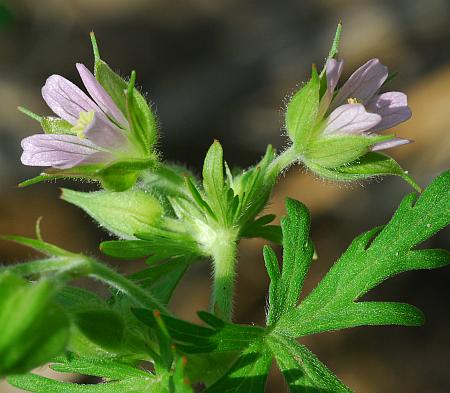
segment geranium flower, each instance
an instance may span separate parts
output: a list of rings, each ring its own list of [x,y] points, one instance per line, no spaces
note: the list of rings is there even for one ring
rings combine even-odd
[[[42,95],[45,101],[55,114],[73,126],[70,134],[37,134],[23,139],[21,143],[23,150],[21,160],[23,164],[33,166],[48,166],[60,169],[66,169],[82,165],[100,163],[108,163],[120,157],[132,156],[136,154],[136,149],[128,137],[129,133],[129,124],[123,114],[94,76],[83,64],[77,64],[76,66],[85,87],[92,99],[74,84],[60,75],[53,75],[48,78],[42,89]]]
[[[407,97],[404,93],[396,92],[378,93],[388,76],[388,69],[377,59],[371,59],[355,71],[335,95],[335,89],[343,69],[343,60],[329,59],[326,64],[327,89],[322,97],[319,107],[319,121],[323,119],[320,126],[322,135],[326,136],[337,135],[358,135],[377,136],[376,132],[389,129],[411,118],[411,112],[407,104]],[[383,150],[412,142],[407,139],[393,137],[392,139],[374,144],[371,148],[372,151]]]

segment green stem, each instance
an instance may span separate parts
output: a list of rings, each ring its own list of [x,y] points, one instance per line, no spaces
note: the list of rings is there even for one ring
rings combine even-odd
[[[216,244],[215,244],[213,252],[214,274],[214,278],[212,300],[212,311],[219,317],[227,321],[231,321],[232,317],[233,305],[234,288],[236,272],[236,261],[237,245],[235,239],[224,239]]]
[[[136,303],[146,308],[153,309],[151,310],[157,309],[164,313],[168,314],[169,313],[161,303],[149,293],[139,286],[135,284],[130,280],[101,263],[90,259],[90,262],[92,270],[89,276],[96,278],[108,284],[112,287],[122,292],[131,298]]]
[[[1,270],[8,270],[21,275],[26,276],[55,272],[67,280],[79,277],[86,276],[92,277],[104,282],[130,297],[136,305],[151,309],[158,309],[163,313],[170,314],[162,304],[149,293],[135,283],[103,264],[91,258],[81,255],[73,254],[73,256],[63,257],[57,257],[48,259],[33,261],[12,266]]]
[[[274,161],[270,165],[267,172],[267,176],[272,178],[276,178],[282,171],[288,168],[293,164],[299,160],[299,154],[295,151],[293,146],[291,146],[274,159]]]

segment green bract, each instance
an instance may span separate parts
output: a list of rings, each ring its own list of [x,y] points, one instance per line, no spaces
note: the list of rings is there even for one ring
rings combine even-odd
[[[88,193],[75,191],[67,189],[63,189],[61,198],[83,209],[99,223],[103,227],[117,236],[130,239],[135,237],[135,233],[143,233],[150,230],[158,225],[161,220],[162,208],[157,199],[141,190],[130,190],[122,192],[100,191]]]

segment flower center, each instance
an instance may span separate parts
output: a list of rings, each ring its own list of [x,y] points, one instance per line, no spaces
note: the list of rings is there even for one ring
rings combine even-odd
[[[354,97],[356,98],[348,98],[347,100],[348,104],[357,104],[361,103],[360,99],[359,101],[358,98]]]
[[[73,126],[71,130],[75,132],[79,138],[85,138],[84,131],[87,126],[91,123],[94,117],[94,111],[82,111],[84,112],[80,112],[80,113],[77,123]]]

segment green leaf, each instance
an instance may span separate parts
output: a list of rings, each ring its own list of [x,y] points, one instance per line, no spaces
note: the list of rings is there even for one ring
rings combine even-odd
[[[320,82],[317,70],[313,66],[311,78],[308,83],[299,90],[292,98],[287,107],[286,116],[286,127],[288,134],[294,145],[297,152],[302,152],[309,142],[312,135],[317,117],[319,105],[319,96]]]
[[[145,378],[130,378],[125,380],[115,381],[93,385],[91,384],[80,384],[64,382],[59,381],[33,374],[9,377],[8,381],[11,385],[29,392],[40,393],[128,393],[153,393],[155,382],[150,374]]]
[[[450,223],[450,172],[446,172],[434,180],[414,204],[416,197],[413,193],[405,197],[390,222],[380,232],[380,227],[358,236],[318,285],[297,308],[283,315],[276,326],[275,330],[294,337],[326,331],[346,328],[365,324],[372,325],[384,325],[395,324],[413,326],[423,323],[423,315],[415,307],[401,303],[371,302],[354,303],[363,295],[388,278],[405,271],[420,269],[433,269],[447,265],[450,261],[450,254],[443,250],[412,250],[418,245]]]
[[[119,237],[127,239],[133,239],[135,233],[145,232],[158,225],[161,220],[162,208],[158,200],[149,194],[141,190],[129,190],[121,192],[102,191],[92,192],[79,192],[67,189],[62,189],[62,199],[81,208],[99,223],[104,228]]]
[[[26,372],[33,368],[41,365],[48,361],[54,356],[62,352],[68,342],[69,334],[69,321],[64,311],[53,302],[53,298],[55,290],[55,283],[48,280],[43,280],[33,285],[9,272],[4,272],[0,276],[0,376]]]
[[[50,365],[51,369],[57,372],[66,373],[75,373],[98,377],[119,380],[133,378],[146,378],[150,374],[143,370],[130,366],[129,364],[123,363],[117,360],[105,358],[97,358],[81,357],[70,354],[68,357],[59,357],[55,362]]]
[[[33,249],[45,255],[49,256],[72,257],[75,255],[69,252],[54,245],[49,243],[47,243],[41,240],[24,237],[20,236],[6,235],[2,235],[0,238],[1,239],[14,242]]]
[[[312,353],[304,346],[299,344],[293,339],[277,335],[272,335],[268,337],[267,342],[274,354],[279,368],[283,374],[289,387],[290,393],[302,393],[306,392],[323,393],[348,393],[352,391],[347,387],[323,364],[318,360],[316,356]]]
[[[75,313],[74,318],[76,324],[79,330],[92,342],[105,349],[114,351],[122,348],[125,337],[125,323],[119,314],[111,310],[105,308],[105,309],[82,310]]]
[[[191,260],[184,258],[175,258],[165,262],[153,265],[146,269],[142,270],[129,277],[137,282],[141,286],[144,288],[148,288],[155,297],[163,304],[167,304],[169,301],[173,292],[191,263]]]
[[[226,374],[215,383],[206,389],[204,393],[264,393],[266,382],[270,367],[272,363],[272,354],[263,341],[256,341],[244,351]]]
[[[187,353],[201,353],[224,352],[244,350],[253,342],[263,337],[265,332],[263,328],[252,326],[231,324],[220,319],[211,314],[204,312],[198,312],[199,317],[209,325],[209,327],[201,326],[191,323],[166,315],[161,316],[170,335],[174,340],[178,348]],[[139,320],[151,327],[152,323],[150,311],[143,309],[134,309],[133,311]]]
[[[278,264],[275,254],[266,248],[264,253],[267,269],[271,278],[269,301],[268,325],[275,323],[282,315],[295,307],[301,292],[304,280],[312,260],[314,249],[311,241],[309,237],[310,221],[309,213],[306,207],[299,202],[291,199],[287,199],[286,204],[287,216],[283,218],[281,224],[283,235],[283,268],[281,272],[277,271]]]

